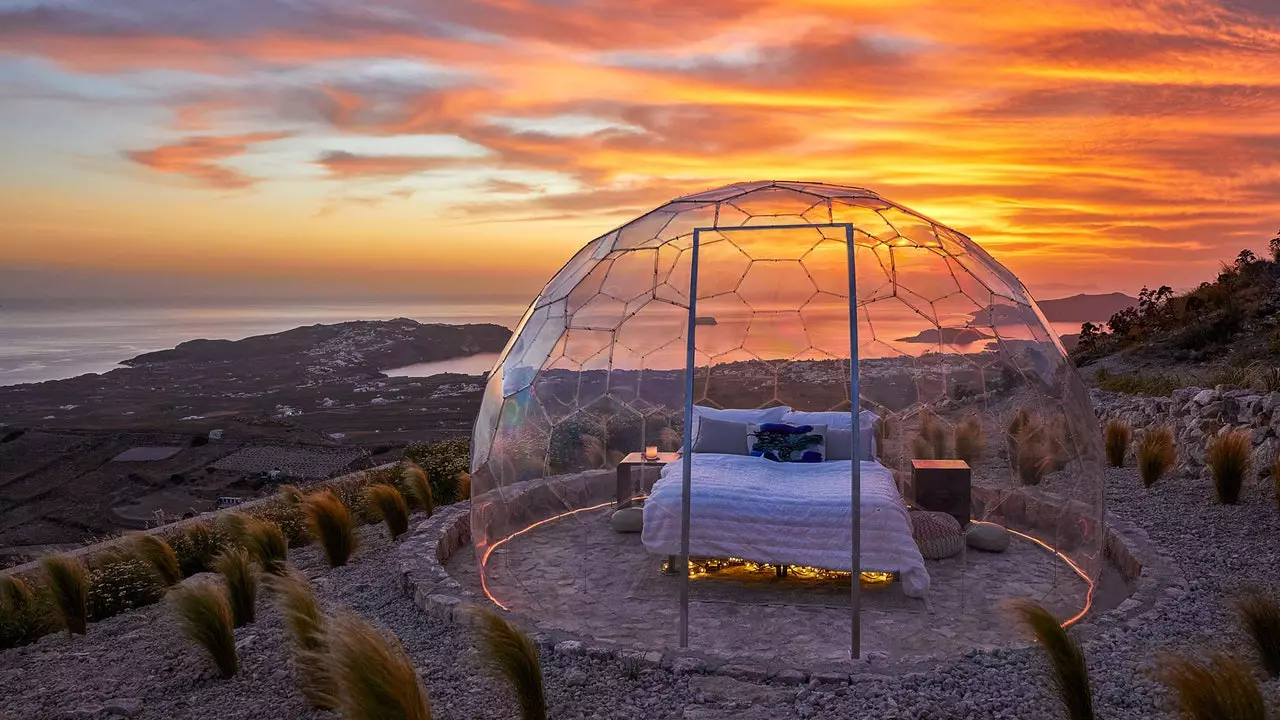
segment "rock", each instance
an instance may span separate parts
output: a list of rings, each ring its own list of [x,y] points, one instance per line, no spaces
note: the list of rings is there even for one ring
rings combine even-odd
[[[1215,396],[1215,391],[1207,389],[1201,391],[1193,397],[1193,402],[1201,406],[1207,405],[1212,402]]]
[[[1010,541],[1010,535],[1004,527],[995,523],[985,522],[973,522],[965,534],[966,542],[969,547],[989,552],[1002,552],[1007,549]]]
[[[1272,392],[1264,398],[1262,402],[1262,410],[1266,413],[1270,414],[1274,413],[1277,408],[1280,408],[1280,392]]]
[[[576,668],[570,668],[565,674],[563,680],[565,684],[570,687],[578,687],[586,685],[587,681],[586,673]]]
[[[141,701],[137,698],[117,698],[106,702],[102,708],[108,713],[125,717],[135,717],[141,710]]]
[[[610,519],[610,525],[616,532],[623,533],[632,533],[641,532],[643,525],[643,509],[636,507],[629,507],[620,509],[614,512]]]
[[[1214,401],[1200,408],[1199,413],[1200,417],[1209,418],[1215,418],[1219,417],[1224,413],[1225,401]]]

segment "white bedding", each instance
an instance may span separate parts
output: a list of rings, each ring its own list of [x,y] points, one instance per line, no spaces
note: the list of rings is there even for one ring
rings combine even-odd
[[[752,456],[705,454],[692,455],[690,555],[694,557],[740,558],[764,563],[800,565],[847,571],[851,569],[850,461],[830,461],[819,463],[779,463]],[[912,537],[910,520],[889,470],[876,462],[861,461],[861,570],[897,572],[908,597],[923,597],[931,582],[918,547]],[[642,539],[649,552],[666,555],[680,555],[681,521],[682,460],[665,466],[644,505]]]

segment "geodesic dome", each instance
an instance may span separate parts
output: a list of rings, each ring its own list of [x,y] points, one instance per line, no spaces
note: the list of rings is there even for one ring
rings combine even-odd
[[[634,454],[652,446],[671,453],[698,439],[684,419],[705,409],[769,409],[833,413],[809,417],[875,434],[874,458],[844,464],[887,479],[903,506],[918,507],[916,460],[962,458],[969,467],[969,516],[1013,530],[1015,547],[1003,555],[975,553],[929,565],[931,608],[945,607],[959,629],[948,630],[888,589],[869,589],[853,604],[877,623],[869,644],[902,656],[931,643],[993,644],[980,625],[999,623],[995,600],[1030,593],[1068,621],[1084,615],[1103,566],[1103,479],[1099,432],[1085,391],[1056,334],[1019,280],[968,237],[865,189],[814,183],[753,182],[680,197],[588,243],[550,280],[528,309],[489,378],[472,443],[472,532],[481,584],[490,599],[545,626],[643,648],[674,646],[674,611],[694,629],[689,644],[717,644],[727,614],[742,622],[786,623],[792,645],[826,642],[833,618],[812,609],[840,604],[829,584],[854,586],[851,567],[804,566],[784,575],[788,562],[767,560],[790,534],[809,534],[847,556],[852,536],[785,523],[792,484],[779,482],[777,507],[766,492],[757,531],[737,540],[741,556],[682,559],[647,551],[637,535],[616,532],[615,509],[644,502],[654,484],[681,473],[683,458],[665,469],[636,463]],[[718,533],[695,496],[682,510],[695,537]],[[860,500],[848,485],[833,484],[829,499],[852,517]],[[864,551],[879,540],[867,536],[870,519],[864,506],[859,540]],[[785,654],[788,640],[771,637],[759,651]],[[795,617],[768,619],[780,607],[800,608]],[[874,412],[874,425],[862,425],[860,411]],[[859,585],[885,579],[859,575]],[[646,525],[658,511],[644,506]],[[664,581],[674,571],[685,585]]]

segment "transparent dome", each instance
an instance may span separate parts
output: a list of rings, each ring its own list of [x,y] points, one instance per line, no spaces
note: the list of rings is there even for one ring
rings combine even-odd
[[[588,243],[549,281],[525,314],[489,379],[473,438],[472,533],[483,591],[492,601],[545,627],[641,650],[688,646],[724,655],[751,653],[798,663],[849,658],[850,644],[900,657],[1009,642],[1005,599],[1030,596],[1070,622],[1085,615],[1103,568],[1103,471],[1099,432],[1087,395],[1054,330],[1018,279],[968,237],[865,189],[814,183],[752,182],[681,197]],[[999,553],[967,548],[956,527],[922,516],[925,508],[984,525]],[[794,440],[775,433],[797,433],[805,462],[774,462],[764,456]],[[669,454],[691,445],[694,451],[646,463],[641,456],[651,446]]]

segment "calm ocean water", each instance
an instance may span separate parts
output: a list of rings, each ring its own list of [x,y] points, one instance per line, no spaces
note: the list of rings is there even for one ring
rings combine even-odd
[[[142,353],[171,348],[183,341],[195,339],[236,339],[281,331],[304,325],[408,317],[422,322],[455,323],[491,322],[514,328],[525,308],[514,304],[456,304],[415,301],[399,302],[391,301],[345,302],[328,299],[312,303],[294,300],[252,304],[162,305],[137,302],[109,303],[86,301],[4,301],[0,306],[0,385],[28,383],[109,371],[125,360]],[[475,373],[486,371],[492,365],[493,357],[477,358]],[[456,371],[472,371],[470,364]]]

